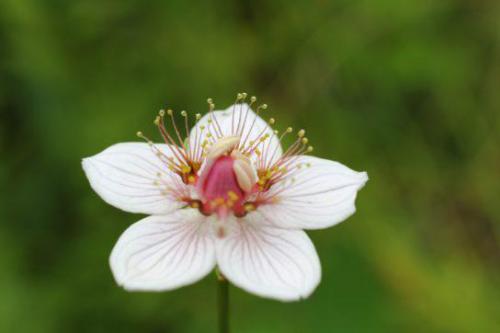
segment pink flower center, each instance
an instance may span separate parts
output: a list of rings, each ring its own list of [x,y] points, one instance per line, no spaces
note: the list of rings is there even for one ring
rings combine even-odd
[[[229,156],[223,155],[219,157],[203,171],[198,188],[202,198],[202,204],[201,211],[206,214],[217,213],[222,218],[226,217],[231,211],[237,215],[244,214],[243,202],[247,194],[239,185],[234,169],[235,158]]]

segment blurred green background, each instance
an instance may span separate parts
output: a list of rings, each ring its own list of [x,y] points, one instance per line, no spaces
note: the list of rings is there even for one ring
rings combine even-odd
[[[206,111],[206,97],[212,97],[221,109],[232,103],[237,92],[246,91],[269,105],[268,114],[278,119],[277,127],[307,128],[317,156],[338,160],[355,169],[368,171],[370,180],[359,196],[357,213],[346,222],[326,230],[310,232],[323,264],[323,281],[310,299],[296,303],[282,303],[259,298],[232,287],[231,292],[231,324],[235,332],[500,332],[500,17],[500,2],[494,0],[382,1],[350,0],[204,2],[128,0],[124,1],[0,0],[0,332],[216,332],[215,281],[213,274],[197,284],[164,294],[128,293],[115,286],[108,264],[109,253],[122,230],[142,216],[125,213],[105,204],[91,189],[81,169],[80,160],[120,141],[135,141],[137,129],[158,139],[152,120],[161,106],[197,112]]]

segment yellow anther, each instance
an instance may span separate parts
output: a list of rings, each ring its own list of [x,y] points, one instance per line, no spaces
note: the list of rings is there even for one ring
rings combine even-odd
[[[208,104],[213,104],[213,102],[212,98],[208,98],[207,101]]]
[[[245,203],[243,206],[246,212],[250,212],[255,211],[256,207],[255,208],[255,204],[251,203]]]
[[[261,156],[261,151],[259,149],[255,149],[254,151],[257,156]]]
[[[188,116],[187,115],[187,113],[184,109],[182,112],[181,110],[181,115],[184,117]]]
[[[303,129],[299,130],[298,134],[297,134],[299,138],[300,138],[304,137],[305,133],[305,131],[306,130]]]
[[[192,175],[189,175],[187,179],[189,184],[194,184],[196,180],[196,177]]]
[[[263,104],[259,107],[263,110],[267,109],[268,105],[267,104]]]
[[[251,102],[252,103],[256,102],[257,99],[256,96],[251,96],[250,100]]]
[[[286,130],[287,133],[289,133],[293,132],[293,128],[292,127],[288,127]]]
[[[227,194],[230,200],[235,201],[239,200],[240,197],[233,191],[228,191],[228,193]]]
[[[301,141],[303,145],[307,145],[308,141],[308,138],[302,138],[302,139]]]
[[[307,152],[311,152],[315,149],[311,146],[310,146],[307,148]]]
[[[275,123],[275,119],[274,118],[270,118],[269,120],[269,124],[272,125],[276,124]]]
[[[161,117],[157,116],[154,121],[154,124],[157,126],[161,125],[160,124],[160,118]]]
[[[242,93],[238,93],[237,95],[237,99],[239,100],[243,99],[243,94]]]
[[[216,204],[214,205],[221,205],[225,203],[225,202],[224,198],[220,197],[218,197],[212,201]]]
[[[199,113],[198,112],[195,116],[196,120],[202,119],[201,118],[201,114]]]
[[[162,117],[165,115],[165,110],[161,109],[159,112],[159,116]]]
[[[185,174],[187,174],[191,172],[191,167],[187,165],[183,165],[182,167],[181,165],[181,172]]]
[[[168,115],[171,116],[173,115],[173,110],[172,109],[168,109],[167,112]]]
[[[192,201],[194,202],[190,202],[190,204],[189,204],[191,208],[198,208],[200,207],[200,203],[197,201]]]
[[[136,134],[139,138],[143,138],[143,133],[140,131],[139,130]]]

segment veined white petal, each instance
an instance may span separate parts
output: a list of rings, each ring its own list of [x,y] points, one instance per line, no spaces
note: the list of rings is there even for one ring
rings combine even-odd
[[[167,168],[167,164],[158,157],[152,147],[145,143],[120,143],[112,146],[94,156],[83,159],[82,166],[93,189],[109,204],[128,212],[150,214],[164,214],[178,208],[182,205],[167,187],[171,186],[177,189],[185,187],[181,180]],[[166,156],[172,155],[170,149],[164,144],[159,144],[155,146]],[[158,179],[160,173],[165,184],[154,184]]]
[[[203,142],[206,138],[207,133],[211,133],[212,136],[216,138],[222,131],[222,136],[240,136],[242,144],[249,145],[250,141],[255,141],[265,134],[269,134],[269,138],[258,146],[261,151],[265,145],[266,154],[261,156],[269,162],[275,162],[282,154],[282,148],[279,140],[272,129],[265,120],[264,120],[253,111],[247,103],[240,103],[231,106],[224,110],[220,110],[205,114],[197,123],[190,132],[190,143]],[[200,130],[202,125],[205,130]],[[212,119],[212,123],[209,123],[209,119]]]
[[[274,204],[261,205],[253,215],[258,215],[260,219],[272,225],[286,228],[309,229],[319,229],[329,227],[341,222],[346,219],[355,212],[355,201],[358,190],[362,188],[368,179],[367,172],[357,172],[337,162],[308,156],[300,156],[297,161],[302,166],[286,179],[272,186],[269,194],[278,193]]]
[[[204,216],[194,209],[182,209],[168,215],[162,216],[151,216],[141,220],[128,228],[120,237],[112,252],[110,259],[111,269],[118,284],[129,290],[160,291],[173,289],[193,283],[201,279],[213,269],[215,264],[215,247],[209,224]]]
[[[217,263],[222,273],[230,282],[247,291],[263,297],[286,301],[298,300],[308,297],[320,282],[321,274],[320,262],[313,244],[304,231],[300,230],[290,230],[263,225],[249,216],[238,220],[234,219],[228,221],[229,225],[224,238],[216,238],[216,245]]]

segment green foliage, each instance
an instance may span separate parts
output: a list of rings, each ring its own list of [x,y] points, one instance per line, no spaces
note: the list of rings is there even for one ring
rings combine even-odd
[[[198,284],[163,294],[128,293],[115,286],[106,260],[120,232],[140,218],[108,206],[92,192],[81,170],[80,160],[117,142],[136,140],[136,130],[155,136],[152,121],[159,107],[200,112],[206,110],[206,97],[212,97],[220,108],[230,104],[239,90],[254,94],[270,106],[266,112],[277,119],[278,128],[305,128],[318,156],[337,160],[370,174],[370,180],[358,197],[358,212],[339,227],[311,233],[323,264],[323,282],[310,299],[298,303],[284,304],[255,297],[232,287],[232,327],[238,332],[500,332],[498,312],[500,308],[500,205],[500,130],[500,7],[498,1],[449,1],[346,0],[205,2],[171,1],[65,1],[3,0],[0,4],[0,225],[0,332],[215,332],[215,279],[212,275]]]

